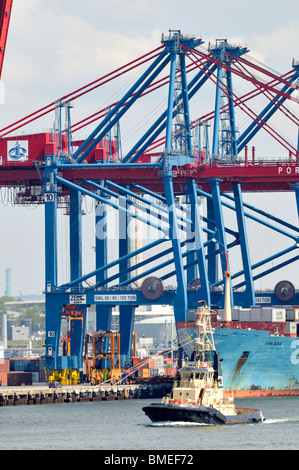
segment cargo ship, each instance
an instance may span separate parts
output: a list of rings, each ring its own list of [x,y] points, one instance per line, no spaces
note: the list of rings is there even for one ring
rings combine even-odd
[[[231,317],[227,318],[224,310],[219,310],[213,317],[212,325],[216,350],[223,361],[222,366],[224,392],[228,394],[234,392],[234,398],[282,396],[299,396],[299,339],[298,335],[299,315],[299,308],[291,307],[253,307],[249,309],[237,308],[231,310]],[[177,323],[179,341],[182,346],[184,353],[187,357],[192,357],[193,351],[192,342],[196,334],[195,321]]]

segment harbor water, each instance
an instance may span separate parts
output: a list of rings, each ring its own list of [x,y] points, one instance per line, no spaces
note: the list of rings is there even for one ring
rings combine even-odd
[[[148,450],[156,451],[163,450],[183,451],[192,450],[294,450],[299,448],[299,397],[289,397],[287,398],[268,398],[235,400],[237,406],[261,409],[266,420],[263,424],[220,426],[214,426],[185,423],[166,423],[152,424],[143,412],[142,407],[161,400],[133,400],[36,405],[32,406],[13,406],[0,408],[0,425],[1,431],[0,450],[96,450],[107,451],[107,456],[110,450],[129,450],[133,451]]]

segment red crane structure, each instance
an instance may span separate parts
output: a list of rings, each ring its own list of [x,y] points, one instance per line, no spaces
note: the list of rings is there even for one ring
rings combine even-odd
[[[256,293],[254,286],[255,281],[289,264],[298,262],[299,226],[244,202],[242,194],[246,192],[289,192],[294,194],[299,216],[298,114],[287,107],[289,101],[297,105],[299,101],[293,92],[298,90],[299,65],[293,61],[291,70],[281,75],[249,57],[247,47],[233,45],[221,38],[205,49],[201,38],[183,35],[179,30],[171,30],[168,35],[162,35],[161,45],[148,53],[0,129],[0,186],[15,188],[15,202],[22,204],[45,204],[45,268],[47,368],[51,370],[80,369],[82,362],[83,329],[74,329],[71,345],[71,354],[64,358],[58,355],[61,316],[65,305],[81,305],[85,325],[87,305],[95,304],[97,311],[97,329],[108,331],[111,325],[112,306],[120,306],[121,362],[130,357],[135,306],[146,304],[173,304],[176,321],[185,321],[188,309],[196,308],[198,299],[204,299],[209,306],[223,306],[227,251],[241,257],[241,268],[230,277],[232,303],[245,307],[262,303],[299,305],[299,295],[291,281],[282,281],[270,292]],[[163,87],[167,87],[167,106],[124,155],[121,144],[120,127],[136,103]],[[72,125],[70,115],[73,103],[83,96],[111,83],[132,70],[140,75],[121,98]],[[287,247],[253,263],[250,256],[250,245],[246,225],[248,219],[282,236],[290,243]],[[95,265],[93,271],[83,273],[82,200],[87,196],[95,200],[95,210],[96,233]],[[59,282],[58,263],[59,252],[57,246],[57,209],[65,206],[70,219],[69,255],[70,259],[70,276],[66,283]],[[253,147],[249,156],[249,145],[261,130],[282,147],[285,157],[262,160]],[[214,105],[209,113],[203,111],[191,119],[191,101],[202,93],[207,83],[212,83]],[[129,226],[132,219],[154,230],[157,236],[148,243],[143,239],[136,249],[132,248]],[[109,253],[107,235],[107,207],[116,212],[119,218],[118,250]],[[272,116],[279,112],[293,126],[296,144],[290,142],[270,124]],[[32,122],[55,112],[55,128],[50,132],[35,134],[24,133]],[[251,88],[237,96],[233,86],[233,77],[240,79]],[[251,122],[242,133],[238,130],[237,121],[240,112]],[[236,227],[230,227],[224,217],[224,207],[236,215]],[[258,114],[251,104],[260,95],[268,102]],[[76,138],[76,133],[88,125],[95,127],[86,139]],[[201,197],[206,201],[207,212],[201,215],[200,206]],[[174,278],[174,287],[170,288],[164,283]],[[62,109],[66,116],[66,125],[62,124]],[[209,127],[213,131],[210,144]]]

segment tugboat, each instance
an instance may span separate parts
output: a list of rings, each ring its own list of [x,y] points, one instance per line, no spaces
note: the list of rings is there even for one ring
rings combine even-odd
[[[265,420],[261,411],[257,409],[237,408],[234,403],[233,398],[224,398],[222,376],[220,361],[215,348],[211,323],[211,310],[203,303],[196,311],[196,324],[198,328],[194,351],[190,362],[183,362],[175,377],[172,392],[167,396],[163,398],[161,403],[151,405],[141,408],[152,422],[188,422],[215,425],[223,425],[247,423],[259,423]]]

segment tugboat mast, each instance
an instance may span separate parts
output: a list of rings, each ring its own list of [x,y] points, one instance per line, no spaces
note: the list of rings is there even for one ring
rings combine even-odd
[[[211,324],[211,316],[210,309],[206,307],[205,301],[201,301],[202,307],[196,311],[197,317],[196,324],[198,328],[197,333],[197,338],[195,339],[196,359],[197,362],[206,362],[212,360],[211,355],[211,351],[216,351]]]

